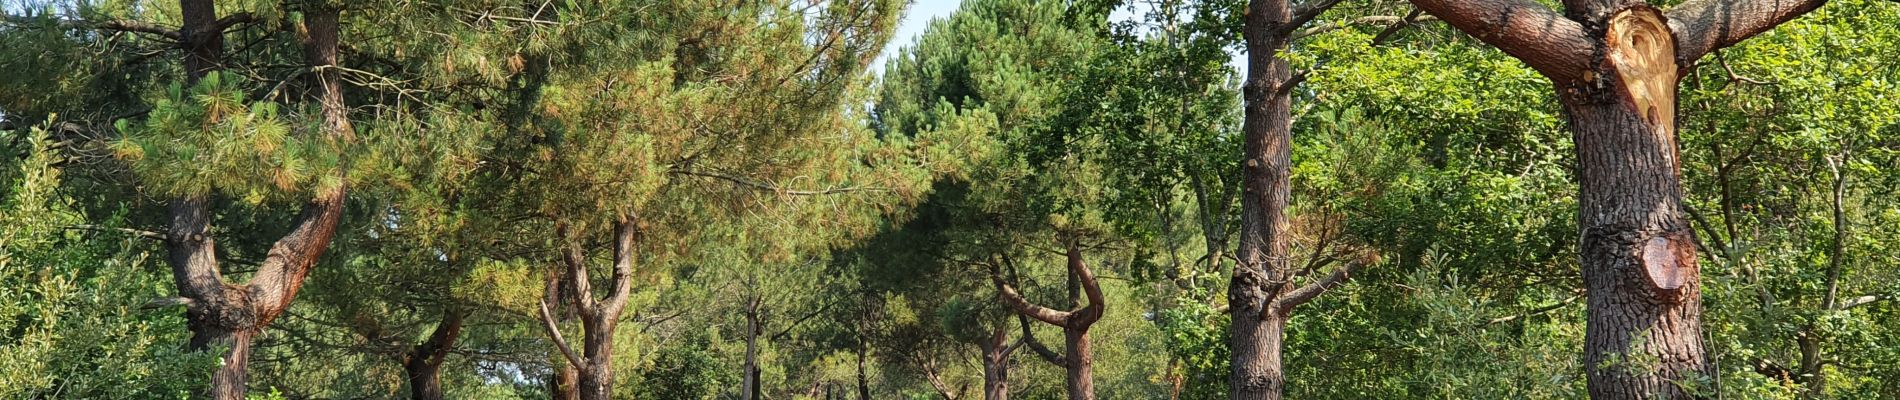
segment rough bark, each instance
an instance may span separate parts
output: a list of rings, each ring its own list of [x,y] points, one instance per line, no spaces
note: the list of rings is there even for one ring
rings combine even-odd
[[[1007,400],[1009,396],[1009,359],[1012,352],[1016,349],[1015,345],[1008,344],[1007,323],[997,325],[993,330],[991,337],[979,344],[982,354],[984,384],[983,391],[985,400]]]
[[[440,368],[461,332],[466,314],[455,310],[445,311],[443,320],[435,329],[428,339],[413,348],[404,364],[405,372],[410,384],[411,398],[417,400],[443,400],[443,391],[440,381]]]
[[[1090,400],[1095,399],[1092,376],[1092,354],[1088,338],[1090,327],[1104,315],[1105,300],[1097,278],[1084,262],[1078,245],[1072,241],[1067,244],[1067,267],[1086,296],[1088,304],[1069,311],[1059,311],[1029,302],[998,274],[992,274],[992,279],[997,287],[1000,301],[1008,308],[1016,313],[1063,329],[1067,347],[1064,358],[1048,360],[1066,370],[1065,389],[1070,400]],[[1024,341],[1033,340],[1025,326]]]
[[[1270,282],[1281,282],[1288,265],[1287,221],[1284,212],[1290,200],[1290,94],[1291,68],[1280,54],[1287,46],[1286,32],[1293,12],[1285,0],[1256,0],[1249,3],[1243,33],[1247,51],[1247,70],[1243,91],[1244,99],[1241,219],[1237,260],[1227,293],[1231,317],[1229,344],[1231,353],[1230,394],[1233,399],[1278,399],[1284,384],[1277,336],[1278,316],[1266,315],[1272,296]]]
[[[1565,0],[1565,19],[1533,3],[1521,0],[1411,0],[1416,5],[1465,32],[1514,56],[1552,80],[1569,121],[1578,153],[1582,273],[1589,296],[1584,360],[1592,399],[1688,399],[1710,394],[1714,369],[1704,352],[1700,328],[1700,285],[1694,234],[1683,216],[1675,116],[1678,79],[1704,54],[1734,44],[1820,6],[1822,0],[1694,0],[1665,13],[1636,0]]]
[[[579,383],[579,373],[572,365],[562,364],[555,368],[548,382],[550,398],[556,400],[580,400],[578,388]]]
[[[612,256],[613,261],[612,290],[603,298],[596,298],[588,273],[586,255],[582,246],[583,232],[573,232],[566,223],[557,223],[556,236],[567,244],[561,253],[561,267],[550,271],[544,297],[540,305],[540,319],[551,340],[576,375],[575,396],[584,400],[602,400],[611,398],[614,376],[612,365],[613,337],[631,290],[634,257],[641,227],[639,219],[633,216],[623,216],[614,224]],[[573,304],[582,326],[582,352],[576,353],[563,334],[551,306],[564,303]]]
[[[246,391],[246,371],[251,339],[287,308],[318,257],[327,249],[341,217],[345,193],[343,185],[324,189],[305,205],[290,232],[273,243],[251,281],[241,286],[224,281],[216,257],[216,243],[211,234],[210,194],[202,193],[170,200],[169,211],[172,218],[167,236],[168,259],[175,284],[186,301],[188,329],[194,333],[189,348],[201,351],[217,347],[225,348],[224,361],[214,375],[204,395],[214,399],[242,399]],[[218,68],[222,61],[222,31],[238,19],[218,19],[214,2],[208,0],[180,0],[181,19],[180,42],[185,51],[186,81],[194,83]],[[318,9],[307,12],[304,24],[309,36],[303,42],[309,65],[323,72],[324,66],[335,65],[338,30],[338,9]],[[322,134],[331,139],[348,140],[351,129],[341,94],[340,80],[319,76],[318,94],[322,116]]]

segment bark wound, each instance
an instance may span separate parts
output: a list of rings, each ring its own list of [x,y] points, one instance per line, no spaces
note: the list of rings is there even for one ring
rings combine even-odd
[[[1696,276],[1696,254],[1686,235],[1656,235],[1645,242],[1640,255],[1646,274],[1658,296],[1665,299],[1675,299],[1688,281]]]
[[[1650,132],[1674,143],[1676,110],[1676,92],[1678,81],[1676,58],[1676,40],[1661,12],[1649,6],[1637,6],[1616,13],[1609,21],[1605,38],[1605,57],[1622,84],[1624,101],[1649,125]],[[1680,160],[1673,154],[1667,154],[1673,166],[1679,168]]]

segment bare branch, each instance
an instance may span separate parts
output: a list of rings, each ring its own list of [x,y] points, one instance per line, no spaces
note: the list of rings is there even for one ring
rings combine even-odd
[[[1365,16],[1348,20],[1321,24],[1304,29],[1292,36],[1292,41],[1356,25],[1366,25],[1399,26],[1409,23],[1407,17],[1395,16]],[[1410,21],[1415,22],[1436,19],[1432,17],[1426,16],[1416,21]]]
[[[1593,47],[1583,31],[1581,24],[1563,17],[1542,5],[1528,0],[1412,0],[1413,4],[1464,32],[1513,56],[1549,78],[1562,82],[1580,80],[1589,67]]]
[[[551,340],[571,365],[577,368],[585,369],[587,364],[571,350],[570,346],[563,336],[555,322],[547,300],[545,296],[539,303],[539,318],[543,323],[543,327],[548,331]],[[557,290],[558,280],[550,279],[547,289],[550,293]]]
[[[1306,24],[1314,19],[1319,15],[1341,3],[1344,0],[1312,0],[1310,3],[1303,4],[1293,11],[1293,15],[1283,29],[1290,31]],[[1289,32],[1281,32],[1284,34]]]
[[[1022,344],[1026,344],[1038,357],[1050,363],[1060,367],[1067,368],[1068,364],[1066,357],[1053,351],[1034,337],[1030,324],[1029,319],[1026,315],[1018,314],[1018,318],[1021,325],[1022,333],[1022,337],[1019,339]]]
[[[998,291],[999,300],[1012,311],[1056,326],[1067,326],[1068,319],[1073,315],[1069,312],[1059,311],[1028,302],[1017,290],[1007,283],[996,273],[992,273],[991,277]]]
[[[1066,256],[1069,270],[1077,276],[1083,287],[1089,303],[1086,307],[1072,313],[1076,318],[1071,318],[1068,322],[1077,326],[1067,326],[1071,328],[1080,328],[1091,324],[1099,320],[1105,311],[1106,300],[1100,288],[1098,280],[1094,273],[1086,266],[1077,244],[1073,240],[1068,243]]]
[[[1835,307],[1836,310],[1846,310],[1890,299],[1890,296],[1872,295],[1866,295],[1846,300]]]
[[[1580,293],[1566,298],[1555,303],[1533,309],[1520,314],[1513,315],[1495,318],[1487,321],[1484,325],[1493,325],[1512,321],[1533,316],[1539,315],[1562,308],[1573,303],[1582,297]]]
[[[845,193],[862,191],[883,192],[889,191],[889,188],[867,187],[857,187],[829,188],[817,190],[797,190],[784,188],[771,183],[755,181],[740,177],[709,172],[675,169],[669,173],[684,175],[718,179],[760,190],[789,195],[821,195]]]
[[[164,233],[149,231],[126,228],[118,228],[87,224],[68,226],[64,229],[73,230],[82,230],[125,233],[143,239],[164,241],[168,238]]]
[[[1665,13],[1670,29],[1676,36],[1676,47],[1679,66],[1686,67],[1710,52],[1731,46],[1809,12],[1823,5],[1826,0],[1691,0],[1675,7]]]
[[[1344,284],[1349,278],[1352,271],[1361,266],[1361,262],[1353,261],[1339,266],[1334,269],[1333,273],[1319,280],[1293,290],[1277,297],[1265,311],[1272,311],[1280,315],[1288,315],[1291,310],[1300,305],[1309,302],[1328,291]]]

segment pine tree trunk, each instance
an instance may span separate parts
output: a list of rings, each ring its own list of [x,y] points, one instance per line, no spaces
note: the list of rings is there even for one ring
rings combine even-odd
[[[459,311],[449,310],[445,312],[444,319],[436,328],[427,340],[412,349],[404,366],[410,385],[411,398],[415,400],[443,400],[443,391],[440,381],[440,367],[460,334],[465,316]]]
[[[1287,1],[1253,1],[1248,8],[1244,33],[1248,60],[1247,79],[1243,88],[1244,97],[1241,221],[1237,264],[1229,288],[1231,371],[1231,398],[1237,400],[1279,399],[1285,382],[1281,367],[1280,341],[1284,322],[1279,316],[1270,316],[1267,310],[1274,295],[1286,289],[1273,283],[1284,281],[1288,263],[1288,224],[1285,213],[1290,201],[1291,126],[1290,67],[1277,53],[1285,47],[1286,39],[1275,34],[1291,17]]]
[[[232,330],[212,327],[193,329],[192,347],[196,350],[206,350],[213,347],[227,347],[222,363],[213,374],[206,396],[211,399],[222,400],[241,400],[245,398],[247,387],[247,368],[254,333],[247,329]]]
[[[591,318],[584,318],[583,323],[585,331],[584,343],[587,364],[585,368],[581,368],[578,387],[580,400],[607,400],[612,398],[612,389],[614,378],[614,373],[611,363],[613,348],[614,321],[610,320],[597,321]]]
[[[1606,53],[1594,86],[1560,92],[1578,150],[1582,274],[1589,294],[1585,360],[1592,399],[1689,399],[1710,392],[1713,373],[1702,345],[1699,272],[1693,234],[1682,215],[1680,173],[1675,124],[1677,77],[1674,40],[1659,12],[1642,5],[1615,13],[1608,20],[1603,45]]]
[[[550,399],[557,400],[580,400],[579,387],[579,374],[575,367],[566,362],[558,362],[553,374],[548,381],[549,387]]]
[[[741,400],[757,400],[758,391],[757,338],[760,330],[758,313],[756,300],[748,300],[745,315],[747,321],[746,346],[743,364],[743,372],[741,392]]]
[[[1006,323],[995,328],[990,339],[981,345],[983,352],[984,384],[984,400],[1007,400],[1009,396],[1009,380],[1008,373],[1009,351]]]
[[[1095,400],[1095,395],[1092,374],[1093,360],[1087,325],[1076,329],[1065,329],[1066,359],[1068,363],[1066,385],[1069,400]]]
[[[1280,318],[1247,318],[1234,322],[1234,330],[1246,330],[1246,336],[1236,334],[1229,344],[1237,364],[1233,366],[1237,380],[1233,383],[1231,397],[1237,399],[1260,399],[1277,400],[1282,398],[1285,381],[1281,353],[1285,320]],[[1244,376],[1246,381],[1238,381]],[[1247,364],[1238,364],[1244,360]]]
[[[868,356],[868,344],[860,337],[857,353],[857,363],[856,367],[857,389],[859,396],[859,400],[871,400],[869,377],[866,371],[866,363]]]

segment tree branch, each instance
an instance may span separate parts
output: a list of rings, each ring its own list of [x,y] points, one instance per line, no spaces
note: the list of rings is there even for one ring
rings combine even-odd
[[[162,241],[168,240],[168,236],[163,233],[158,232],[124,228],[107,227],[103,226],[86,224],[69,226],[64,229],[73,230],[82,230],[125,233],[143,239]]]
[[[550,277],[546,288],[547,292],[539,303],[539,318],[543,323],[543,327],[548,331],[551,340],[571,365],[577,368],[585,369],[587,364],[573,352],[557,326],[550,308],[548,299],[558,292],[559,277]]]
[[[1537,3],[1527,0],[1412,0],[1413,4],[1464,32],[1524,62],[1547,77],[1560,82],[1580,80],[1589,68],[1593,47],[1579,23],[1568,19]]]
[[[1066,357],[1053,351],[1045,345],[1036,339],[1031,328],[1028,317],[1022,314],[1018,314],[1018,319],[1021,325],[1022,333],[1021,343],[1026,345],[1040,358],[1050,363],[1060,367],[1067,368],[1068,364]]]
[[[600,312],[602,318],[610,320],[617,318],[626,305],[631,291],[631,284],[633,272],[634,257],[640,230],[638,217],[622,217],[615,227],[615,245],[614,250],[615,260],[612,278],[614,286],[613,291],[607,299],[603,308]]]
[[[993,271],[991,277],[998,291],[999,300],[1003,302],[1006,307],[1017,313],[1057,326],[1066,326],[1071,314],[1070,312],[1058,311],[1028,302],[1025,298]]]
[[[259,314],[259,326],[267,326],[277,313],[286,309],[311,268],[331,243],[337,226],[344,210],[344,189],[340,186],[330,190],[304,206],[294,228],[272,245],[259,265],[258,271],[246,285],[252,293],[255,303],[265,308],[266,312]]]
[[[789,195],[823,195],[865,191],[882,192],[889,191],[889,188],[869,187],[857,187],[829,188],[817,190],[798,190],[784,188],[771,183],[755,181],[740,177],[716,173],[675,169],[668,172],[675,174],[702,177],[722,180],[760,190]]]
[[[54,19],[58,26],[67,29],[94,29],[149,34],[161,36],[174,41],[179,40],[180,35],[177,30],[140,21],[130,20],[105,20],[99,21]],[[18,26],[27,26],[38,22],[32,17],[6,16],[4,22]]]
[[[1293,15],[1283,29],[1289,31],[1281,34],[1291,33],[1290,31],[1306,24],[1314,19],[1319,15],[1341,3],[1344,0],[1314,0],[1300,6],[1293,11]]]
[[[1098,280],[1094,273],[1086,266],[1077,244],[1072,240],[1068,243],[1066,255],[1068,267],[1071,272],[1076,274],[1083,287],[1089,303],[1086,307],[1072,313],[1074,317],[1066,321],[1076,326],[1067,326],[1071,328],[1080,328],[1091,324],[1099,320],[1104,315],[1106,300],[1100,288]]]
[[[576,304],[582,314],[592,317],[597,311],[593,292],[591,286],[591,282],[586,265],[585,252],[581,244],[582,240],[578,234],[574,234],[565,222],[556,223],[556,240],[566,242],[564,248],[561,252],[562,258],[562,263],[566,270],[566,274],[562,277],[573,290]]]
[[[1319,280],[1293,290],[1275,298],[1266,310],[1274,311],[1279,315],[1288,315],[1291,310],[1300,305],[1309,302],[1328,291],[1344,284],[1350,277],[1351,272],[1362,265],[1359,261],[1354,261],[1343,264],[1334,269],[1333,273]]]
[[[1826,0],[1691,0],[1674,7],[1665,13],[1671,31],[1676,37],[1678,64],[1685,69],[1707,53],[1734,45],[1748,38],[1769,30],[1783,23],[1805,14],[1821,6]]]
[[[1872,295],[1866,295],[1849,299],[1837,305],[1834,310],[1846,310],[1890,299],[1890,296]]]

